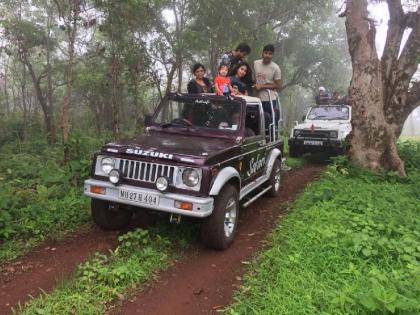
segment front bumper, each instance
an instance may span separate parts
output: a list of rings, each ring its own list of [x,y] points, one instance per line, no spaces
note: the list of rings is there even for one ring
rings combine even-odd
[[[300,148],[305,151],[309,152],[316,151],[321,151],[330,149],[338,151],[344,149],[345,145],[344,141],[336,139],[332,139],[316,138],[312,139],[302,138],[289,138],[288,141],[289,147],[292,146],[296,148]]]
[[[156,190],[127,185],[114,186],[112,183],[93,179],[89,179],[84,182],[84,194],[92,198],[99,199],[122,204],[144,208],[186,216],[199,218],[203,218],[211,215],[213,209],[214,197],[206,197],[204,198],[184,195],[173,193],[162,193]],[[140,194],[158,196],[159,198],[159,204],[155,205],[140,203],[135,201],[120,199],[120,189],[128,190]],[[189,202],[193,204],[192,211],[175,208],[175,201],[185,202]],[[105,193],[103,194],[91,193],[91,186],[97,186],[105,188]]]

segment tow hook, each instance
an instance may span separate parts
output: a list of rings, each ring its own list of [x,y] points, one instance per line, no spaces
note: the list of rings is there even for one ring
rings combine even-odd
[[[180,224],[181,220],[181,215],[173,214],[171,214],[170,219],[169,218],[170,223],[175,224]]]

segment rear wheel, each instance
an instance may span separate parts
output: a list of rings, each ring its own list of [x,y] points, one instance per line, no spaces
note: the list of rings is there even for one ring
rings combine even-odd
[[[228,248],[233,241],[237,227],[239,211],[239,199],[237,190],[231,185],[226,185],[215,199],[214,209],[212,215],[205,219],[201,227],[201,237],[204,244],[208,247],[220,250]]]
[[[121,229],[127,226],[130,222],[132,216],[132,212],[123,206],[118,204],[113,203],[97,199],[91,199],[91,209],[92,217],[95,223],[102,228],[106,230],[114,230]]]
[[[267,194],[271,197],[277,197],[280,191],[281,173],[281,162],[277,158],[273,165],[268,182],[268,185],[272,187],[268,190]]]

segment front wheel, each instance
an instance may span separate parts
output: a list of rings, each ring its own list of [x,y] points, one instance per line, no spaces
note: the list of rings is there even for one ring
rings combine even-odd
[[[128,226],[130,222],[132,216],[132,212],[128,210],[124,207],[120,205],[97,199],[91,199],[91,210],[93,221],[99,226],[103,229],[108,230],[114,230],[121,229]]]
[[[228,248],[234,240],[235,233],[237,228],[239,211],[239,196],[236,188],[231,185],[226,185],[215,199],[214,209],[212,214],[203,221],[201,228],[201,237],[204,244],[208,247],[220,250]]]
[[[276,159],[273,165],[268,182],[268,185],[272,187],[268,190],[267,194],[271,197],[277,197],[280,191],[281,175],[281,163],[279,159]]]

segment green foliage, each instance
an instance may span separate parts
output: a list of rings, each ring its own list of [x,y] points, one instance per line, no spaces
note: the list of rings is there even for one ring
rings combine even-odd
[[[133,288],[148,280],[153,273],[166,267],[169,257],[170,248],[168,240],[148,231],[137,229],[119,237],[119,246],[107,255],[98,253],[90,260],[82,264],[78,268],[74,279],[58,288],[52,294],[44,294],[39,297],[28,302],[19,310],[19,314],[84,314],[88,315],[105,313],[107,303],[115,299],[124,297],[123,293],[129,288]]]
[[[98,139],[90,139],[75,131],[70,140],[71,155],[72,159],[68,164],[62,165],[61,147],[48,147],[44,141],[36,140],[29,142],[23,142],[18,146],[9,143],[1,148],[0,153],[0,239],[3,243],[0,249],[0,260],[15,258],[23,249],[28,249],[28,244],[33,245],[48,236],[61,233],[75,228],[81,224],[89,221],[90,217],[88,210],[88,198],[84,197],[82,187],[83,180],[88,177],[92,161],[86,157],[91,156],[92,148],[98,147]],[[12,243],[16,246],[8,246]]]
[[[293,206],[293,211],[279,225],[271,238],[271,248],[262,253],[250,271],[230,310],[232,314],[420,314],[420,241],[419,190],[420,180],[418,164],[420,160],[418,143],[401,143],[399,152],[408,165],[408,178],[401,178],[392,173],[373,174],[353,167],[345,157],[338,157],[319,182],[312,184]]]

